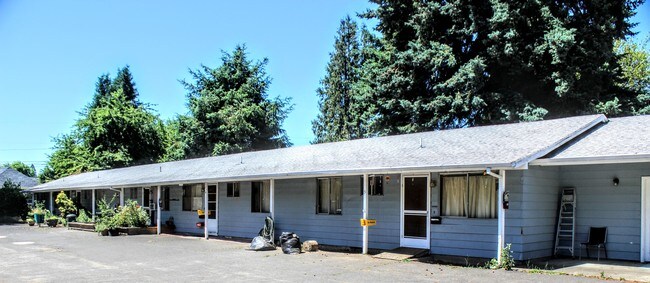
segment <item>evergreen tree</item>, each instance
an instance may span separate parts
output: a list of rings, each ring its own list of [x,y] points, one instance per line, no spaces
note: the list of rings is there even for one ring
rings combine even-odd
[[[600,1],[596,2],[570,1],[493,0],[489,1],[414,1],[370,0],[379,6],[364,16],[380,20],[377,29],[383,36],[384,50],[375,81],[380,116],[376,126],[386,134],[459,127],[508,121],[531,120],[597,112],[599,103],[615,99],[631,100],[616,82],[617,57],[614,51],[614,41],[631,34],[629,19],[641,1],[631,0]]]
[[[16,161],[11,163],[6,163],[0,167],[11,168],[29,177],[36,177],[36,171],[33,164],[30,166],[20,161]]]
[[[100,76],[96,85],[96,91],[91,103],[81,112],[81,116],[71,133],[55,139],[54,153],[49,157],[48,163],[39,177],[43,182],[73,174],[103,169],[157,162],[164,154],[163,136],[164,136],[163,124],[147,105],[139,102],[137,98],[138,93],[128,66],[118,70],[118,76],[113,80],[107,75]]]
[[[266,59],[256,62],[247,59],[245,46],[237,46],[231,54],[223,53],[221,66],[214,68],[203,66],[198,70],[190,70],[194,82],[182,81],[188,92],[190,119],[181,130],[187,147],[186,156],[193,157],[225,154],[247,150],[258,150],[285,147],[291,144],[282,127],[282,123],[291,107],[289,99],[269,99],[267,94],[270,78],[265,74]]]

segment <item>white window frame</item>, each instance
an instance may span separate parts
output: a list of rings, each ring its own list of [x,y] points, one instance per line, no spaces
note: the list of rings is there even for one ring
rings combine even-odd
[[[316,214],[323,215],[342,215],[343,208],[342,206],[343,200],[342,202],[343,196],[343,179],[340,177],[324,177],[322,178],[317,178],[316,183]],[[329,180],[329,189],[328,187],[329,192],[328,196],[329,196],[327,212],[321,212],[320,205],[321,201],[320,199],[321,195],[320,190],[320,180]],[[332,212],[332,206],[331,208],[332,200],[332,191],[333,185],[335,178],[340,180],[341,187],[339,191],[340,193],[338,200],[339,207],[340,207],[339,211]]]

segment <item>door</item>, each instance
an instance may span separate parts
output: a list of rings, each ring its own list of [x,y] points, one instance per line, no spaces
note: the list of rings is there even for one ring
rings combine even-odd
[[[641,218],[641,241],[640,262],[650,262],[650,177],[642,177],[642,181]]]
[[[430,199],[429,174],[426,175],[403,175],[401,185],[401,232],[400,245],[405,247],[430,249],[429,234],[429,217]]]
[[[207,211],[208,215],[207,226],[208,230],[208,234],[216,235],[218,230],[217,211],[217,185],[208,185],[208,207]]]

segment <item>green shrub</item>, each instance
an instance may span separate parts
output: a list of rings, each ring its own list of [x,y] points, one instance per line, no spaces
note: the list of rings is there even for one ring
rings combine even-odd
[[[113,196],[111,200],[107,202],[105,198],[103,198],[98,202],[97,207],[98,205],[99,215],[95,218],[97,218],[95,226],[95,230],[99,232],[119,227],[119,224],[117,220],[116,213],[116,209],[112,207],[115,200],[115,196]]]
[[[120,209],[117,214],[117,220],[119,227],[144,227],[148,226],[149,222],[149,215],[142,207],[138,205],[136,201],[128,200],[126,204],[122,207]]]
[[[88,215],[85,210],[81,209],[80,211],[79,209],[79,215],[76,219],[77,222],[87,223],[92,222],[92,218],[88,216]]]
[[[59,211],[61,216],[64,217],[68,214],[73,214],[77,212],[77,209],[72,199],[70,199],[62,190],[57,196],[55,200],[55,202]]]
[[[21,189],[19,185],[10,181],[5,181],[0,190],[0,216],[19,216],[24,219],[25,219],[29,211],[26,198]]]

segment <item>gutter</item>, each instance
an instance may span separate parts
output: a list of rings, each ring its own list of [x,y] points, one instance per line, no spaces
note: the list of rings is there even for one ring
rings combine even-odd
[[[330,170],[318,171],[288,172],[272,174],[245,175],[239,176],[198,179],[167,180],[159,182],[144,182],[103,184],[86,186],[79,185],[65,186],[65,178],[54,181],[63,183],[50,187],[46,186],[48,183],[38,186],[27,191],[32,192],[47,192],[51,191],[76,189],[78,190],[138,187],[175,185],[193,183],[205,183],[228,182],[256,180],[271,179],[296,179],[313,177],[332,176],[350,176],[366,174],[390,174],[413,173],[424,173],[437,172],[441,173],[448,172],[471,171],[483,171],[488,167],[496,169],[513,169],[509,163],[502,163],[498,164],[468,165],[444,166],[431,166],[427,167],[417,166],[393,168],[371,168],[348,170]]]
[[[606,156],[584,157],[560,158],[547,158],[535,160],[530,163],[530,165],[546,166],[567,165],[583,165],[606,164],[640,163],[650,162],[650,154],[637,154],[633,155],[622,155]]]

